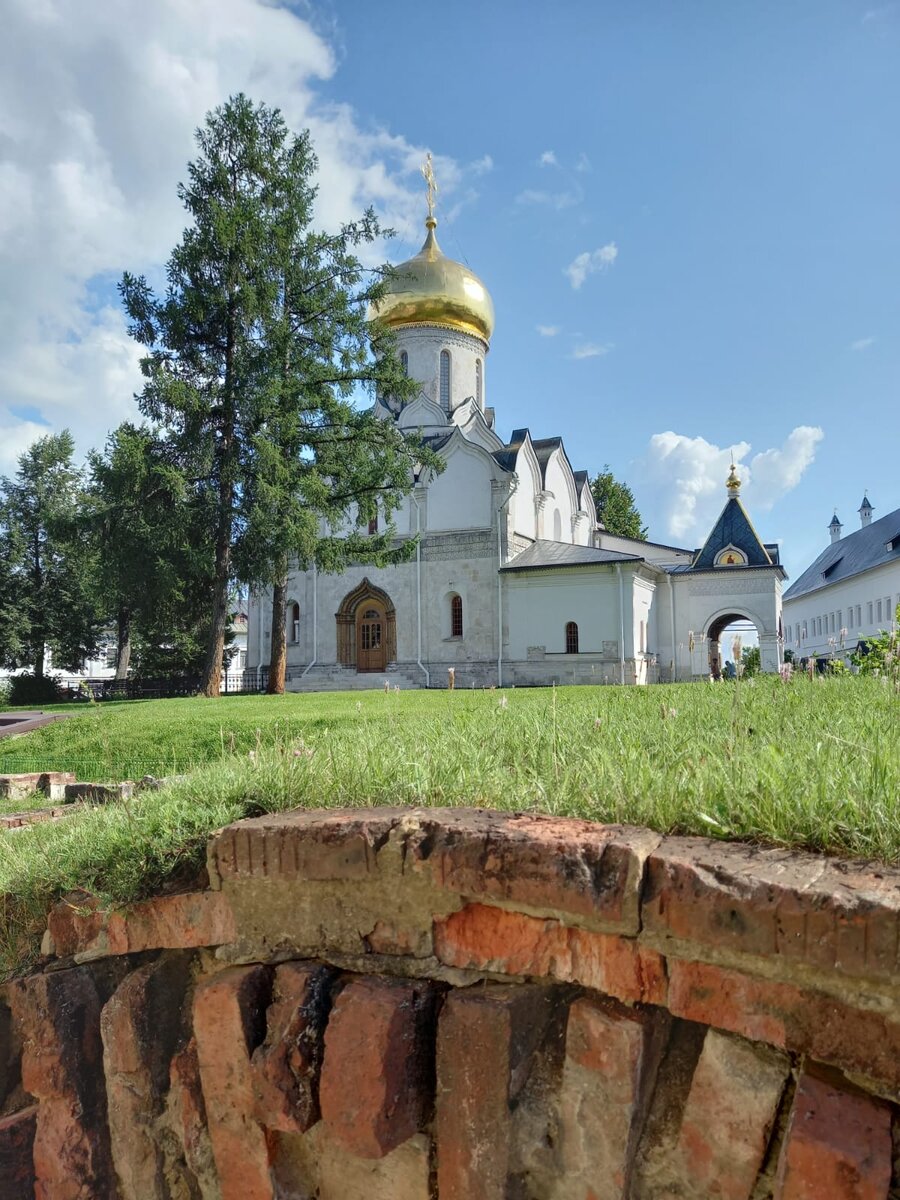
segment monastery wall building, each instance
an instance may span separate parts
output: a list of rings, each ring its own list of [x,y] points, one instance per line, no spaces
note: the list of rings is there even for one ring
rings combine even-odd
[[[740,483],[733,468],[724,509],[703,547],[695,550],[613,536],[599,524],[586,470],[574,469],[560,436],[540,437],[520,427],[505,441],[487,397],[487,360],[494,323],[493,304],[485,286],[469,268],[444,256],[435,237],[436,221],[430,211],[424,245],[415,257],[399,266],[377,314],[396,334],[398,351],[407,373],[421,384],[418,397],[403,407],[378,402],[377,416],[424,438],[446,463],[441,475],[423,469],[394,520],[398,537],[419,536],[416,558],[384,569],[363,564],[329,576],[310,568],[290,574],[287,613],[287,689],[312,690],[366,686],[446,687],[450,667],[459,686],[631,683],[704,678],[721,666],[719,633],[734,620],[750,620],[758,630],[763,670],[778,671],[782,661],[781,586],[785,575],[775,546],[761,543],[739,499]],[[264,671],[270,658],[271,592],[251,598],[247,666]]]
[[[831,542],[788,589],[784,597],[785,642],[797,657],[841,658],[848,662],[851,653],[873,635],[896,627],[896,610],[900,602],[900,508],[873,521],[874,510],[866,494],[859,509],[860,528],[845,535],[836,513],[828,527]]]

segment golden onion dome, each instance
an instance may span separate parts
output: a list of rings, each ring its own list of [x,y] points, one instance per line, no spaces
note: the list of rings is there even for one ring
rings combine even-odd
[[[393,277],[387,282],[387,292],[373,312],[377,319],[393,329],[420,324],[427,324],[448,327],[489,341],[494,327],[494,310],[490,295],[482,282],[467,266],[446,257],[440,249],[435,234],[436,220],[431,216],[425,221],[428,231],[424,244],[417,255],[396,267]]]

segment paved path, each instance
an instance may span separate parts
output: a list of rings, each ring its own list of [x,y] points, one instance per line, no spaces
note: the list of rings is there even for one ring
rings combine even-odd
[[[65,719],[76,714],[67,712],[49,713],[38,711],[16,711],[14,712],[0,712],[0,738],[11,735],[29,732],[52,722]]]

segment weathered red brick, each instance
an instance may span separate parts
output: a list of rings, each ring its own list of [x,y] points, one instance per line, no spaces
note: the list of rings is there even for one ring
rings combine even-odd
[[[167,1105],[169,1123],[181,1152],[167,1156],[167,1170],[172,1179],[184,1179],[183,1194],[194,1197],[198,1185],[203,1197],[219,1197],[219,1186],[208,1126],[197,1055],[196,1041],[192,1037],[171,1061]]]
[[[442,1200],[507,1200],[516,1151],[516,1134],[510,1114],[525,1089],[550,1020],[554,1002],[559,1003],[551,989],[527,986],[492,985],[450,992],[438,1022],[436,1128],[438,1193]]]
[[[11,799],[19,799],[31,796],[36,792],[42,792],[49,800],[63,800],[65,784],[75,782],[75,775],[63,772],[37,772],[0,775],[0,797]]]
[[[557,920],[531,916],[487,905],[474,904],[435,922],[435,955],[445,964],[456,967],[578,983],[624,1001],[666,1004],[666,963],[655,951],[641,947],[635,940],[566,926]]]
[[[377,848],[386,838],[404,810],[378,809],[373,811],[343,810],[312,811],[303,810],[254,818],[227,827],[211,839],[208,849],[210,877],[214,879],[265,877],[318,881],[363,879],[376,869]]]
[[[324,1032],[331,1001],[330,993],[335,974],[326,967],[287,963],[276,967],[272,1002],[266,1014],[266,1041],[254,1051],[252,1058],[257,1120],[267,1128],[298,1133],[306,1132],[319,1118],[319,1080],[324,1048]]]
[[[39,1101],[33,1148],[36,1200],[91,1200],[95,1197],[117,1196],[112,1165],[103,1074],[100,1032],[100,1003],[91,975],[83,968],[28,977],[11,985],[9,993],[12,1011],[23,1037],[22,1083],[26,1091]]]
[[[782,1147],[774,1200],[858,1200],[886,1200],[892,1172],[891,1109],[886,1103],[805,1070],[799,1079],[786,1139]]]
[[[260,965],[228,969],[202,982],[196,989],[193,1016],[199,1068],[213,1152],[220,1181],[222,1200],[275,1200],[266,1135],[254,1118],[255,1096],[251,1054],[262,1039],[270,988],[269,971]]]
[[[878,1080],[893,1088],[900,1086],[900,1020],[879,1011],[854,1007],[826,994],[792,984],[769,980],[731,969],[671,958],[667,959],[669,979],[668,1004],[672,1014],[796,1052]]]
[[[591,998],[579,999],[570,1007],[566,1037],[566,1052],[559,1104],[559,1179],[557,1193],[559,1200],[621,1200],[629,1191],[635,1144],[658,1064],[664,1023],[652,1010],[627,1009]]]
[[[320,1092],[321,1116],[333,1134],[351,1153],[370,1158],[382,1157],[420,1130],[427,1120],[433,1101],[433,1027],[435,996],[432,985],[425,982],[371,977],[355,979],[344,987],[334,1004],[325,1035],[325,1053]]]
[[[33,1106],[0,1119],[0,1195],[13,1200],[18,1197],[30,1197],[34,1196],[35,1180],[33,1150],[37,1113],[37,1106]]]
[[[59,957],[69,957],[97,938],[103,929],[105,916],[96,897],[84,892],[74,892],[53,906],[48,915],[48,932],[50,937],[52,953]]]
[[[380,809],[364,812],[353,810],[306,811],[265,816],[228,827],[210,841],[209,853],[210,878],[220,880],[259,877],[313,881],[349,881],[369,878],[378,870],[380,848],[393,836],[403,842],[403,869],[424,876],[440,888],[472,897],[508,901],[542,911],[572,913],[594,927],[636,934],[639,927],[639,892],[644,860],[661,839],[648,830],[527,814],[499,814],[480,810]]]
[[[48,926],[55,954],[60,957],[79,955],[85,958],[113,956],[159,949],[181,949],[221,945],[234,940],[236,934],[233,914],[226,898],[221,892],[204,891],[183,893],[157,897],[131,906],[124,911],[107,911],[100,909],[94,897],[79,896],[58,904],[49,915]]]
[[[679,1135],[669,1163],[671,1176],[686,1193],[732,1200],[750,1200],[761,1167],[790,1067],[788,1057],[761,1046],[711,1030],[706,1035],[683,1112]]]
[[[661,839],[649,830],[534,814],[501,814],[486,810],[417,810],[414,831],[408,821],[407,861],[414,870],[425,871],[442,887],[474,899],[498,900],[546,912],[572,914],[586,919],[592,925],[623,933],[637,934],[639,927],[639,893],[644,860]]]
[[[123,1200],[169,1200],[170,1193],[165,1177],[166,1159],[159,1136],[158,1119],[163,1110],[170,1064],[181,1028],[180,1013],[187,985],[187,962],[180,955],[147,964],[128,975],[101,1011],[101,1029],[113,1159]]]
[[[431,1144],[427,1133],[415,1134],[382,1158],[364,1158],[351,1154],[325,1123],[320,1121],[303,1137],[273,1133],[273,1158],[279,1196],[302,1198],[313,1197],[317,1200],[436,1200],[431,1185]]]
[[[697,838],[667,838],[647,859],[641,923],[646,934],[660,939],[673,938],[731,952],[786,960],[786,972],[797,961],[855,976],[892,978],[900,966],[900,869],[860,867],[816,855],[715,842]]]

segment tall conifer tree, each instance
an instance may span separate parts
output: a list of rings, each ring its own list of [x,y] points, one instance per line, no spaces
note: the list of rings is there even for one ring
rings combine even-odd
[[[142,411],[165,430],[188,474],[205,481],[212,500],[214,576],[203,691],[211,697],[219,692],[230,586],[235,576],[250,584],[275,586],[283,640],[284,581],[290,559],[335,567],[348,557],[391,553],[386,535],[371,541],[358,535],[345,542],[327,534],[341,516],[367,522],[380,498],[388,513],[411,482],[413,466],[423,455],[391,425],[357,409],[350,400],[357,387],[383,390],[403,401],[414,387],[402,374],[388,334],[366,323],[367,306],[380,295],[381,273],[366,273],[352,249],[383,234],[372,212],[332,236],[311,232],[315,161],[306,135],[291,137],[280,113],[238,95],[210,114],[197,137],[200,152],[178,192],[192,220],[169,259],[167,295],[156,299],[145,279],[126,274],[120,287],[134,337],[150,350],[142,364],[146,382],[139,400]],[[283,677],[283,652],[274,674]]]
[[[75,671],[96,650],[99,625],[95,588],[96,564],[92,543],[81,520],[84,502],[84,485],[81,472],[73,465],[74,443],[68,430],[36,440],[20,458],[15,478],[0,480],[0,558],[3,580],[0,584],[0,658],[6,666],[31,668],[37,680],[45,677],[47,649],[51,651],[54,667]]]

